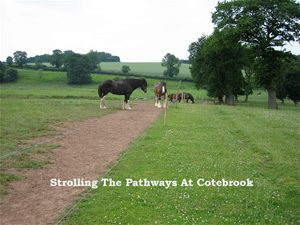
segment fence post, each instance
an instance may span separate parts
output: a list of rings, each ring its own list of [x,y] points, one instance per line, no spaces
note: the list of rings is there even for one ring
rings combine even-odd
[[[166,126],[167,122],[167,110],[168,106],[167,108],[168,104],[167,98],[168,96],[166,92],[165,95],[165,100],[166,98],[164,105],[165,103],[165,109],[164,122],[164,126]]]
[[[178,95],[178,89],[177,87],[176,94],[176,109],[177,107]]]

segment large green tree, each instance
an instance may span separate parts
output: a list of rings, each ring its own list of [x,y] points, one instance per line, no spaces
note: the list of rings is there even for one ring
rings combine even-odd
[[[166,77],[170,77],[177,76],[179,73],[181,64],[180,60],[176,56],[169,53],[167,53],[162,60],[161,66],[165,67],[168,69],[164,71],[164,76]]]
[[[300,96],[300,54],[299,56],[295,58],[297,59],[285,64],[282,71],[283,71],[276,81],[277,92],[276,93],[276,97],[281,100],[282,104],[284,104],[284,99],[286,98],[290,99],[294,102],[296,106],[299,106]]]
[[[228,29],[232,30],[232,34],[239,37],[239,40],[244,44],[249,45],[255,54],[256,62],[255,79],[259,85],[264,86],[268,92],[268,108],[273,109],[277,109],[278,107],[276,101],[276,89],[275,82],[276,78],[279,74],[280,69],[285,59],[291,57],[291,54],[281,51],[276,50],[275,47],[283,47],[288,42],[295,41],[299,41],[300,33],[300,26],[299,22],[300,16],[300,4],[293,0],[266,0],[262,1],[244,0],[235,0],[231,1],[219,2],[216,8],[216,12],[213,14],[212,18],[218,29]]]
[[[14,60],[18,67],[22,67],[23,65],[27,63],[27,53],[24,51],[17,51],[13,53],[14,56]]]
[[[67,59],[66,65],[65,65],[67,69],[67,80],[68,84],[87,84],[92,82],[92,78],[90,72],[91,72],[93,67],[92,66],[90,60],[87,55],[75,54],[71,54]]]
[[[63,65],[64,59],[64,55],[61,50],[57,49],[56,49],[52,51],[53,54],[48,56],[48,62],[51,62],[49,63],[57,68],[61,67]]]
[[[87,55],[89,58],[91,62],[93,69],[93,70],[97,69],[99,64],[100,64],[100,58],[99,53],[98,51],[90,50],[90,51]]]
[[[190,54],[189,58],[193,65],[190,67],[191,73],[197,88],[200,88],[204,84],[209,86],[208,92],[211,97],[218,97],[220,100],[225,94],[228,105],[234,106],[234,94],[239,93],[244,84],[244,78],[241,71],[243,64],[243,49],[240,43],[235,41],[231,34],[224,32],[220,32],[217,28],[211,36],[202,36],[196,43],[192,43],[189,48]]]

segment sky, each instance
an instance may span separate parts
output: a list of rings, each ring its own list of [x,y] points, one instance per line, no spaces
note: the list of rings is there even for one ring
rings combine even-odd
[[[33,1],[19,0],[1,0],[0,7],[0,41],[1,45],[0,54],[0,61],[6,61],[7,56],[13,56],[14,51],[25,51],[28,58],[36,55],[51,54],[53,50],[58,49],[62,51],[71,50],[77,53],[85,54],[92,50],[109,53],[120,57],[122,62],[160,62],[167,53],[173,54],[180,59],[187,59],[189,55],[188,46],[204,34],[208,35],[212,33],[214,27],[211,17],[219,0],[79,0],[73,1],[67,0],[53,1],[37,0]],[[300,55],[300,47],[299,43],[285,45],[286,49],[296,55]]]

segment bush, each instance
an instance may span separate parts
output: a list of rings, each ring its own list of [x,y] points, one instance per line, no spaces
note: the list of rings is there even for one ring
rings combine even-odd
[[[74,53],[68,57],[68,62],[66,63],[67,71],[67,80],[68,84],[87,84],[92,82],[92,79],[90,71],[92,70],[92,66],[88,57],[89,56],[77,54]]]
[[[4,74],[5,75],[1,74],[0,79],[1,77],[1,82],[12,82],[17,80],[18,78],[18,71],[15,69],[7,69]]]

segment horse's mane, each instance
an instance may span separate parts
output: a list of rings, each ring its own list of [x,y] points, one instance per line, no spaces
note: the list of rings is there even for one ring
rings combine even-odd
[[[143,83],[145,79],[137,79],[127,78],[129,79],[124,79],[123,82],[126,82],[132,86],[132,87],[139,86]]]

